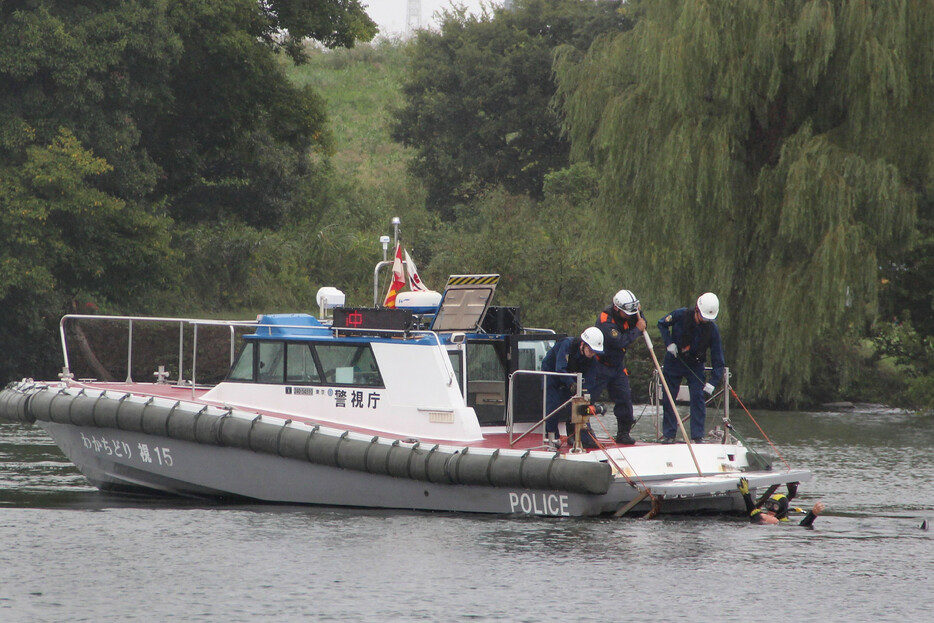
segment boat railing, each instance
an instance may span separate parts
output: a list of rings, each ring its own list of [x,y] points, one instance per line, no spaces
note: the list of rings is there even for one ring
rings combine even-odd
[[[191,385],[194,390],[197,384],[198,328],[206,326],[228,327],[230,336],[230,364],[232,365],[235,355],[236,328],[254,328],[262,326],[256,321],[213,320],[209,319],[165,317],[97,315],[67,314],[60,320],[60,336],[64,361],[63,371],[59,376],[65,380],[73,378],[71,360],[68,345],[67,330],[69,321],[127,322],[127,370],[126,383],[134,383],[132,373],[133,368],[134,326],[142,324],[175,324],[179,326],[178,371],[177,385],[187,385],[184,376],[184,336],[186,327],[192,327]],[[157,374],[162,381],[168,376],[163,367]]]
[[[719,391],[715,391],[712,395],[706,398],[706,404],[710,404],[722,397],[721,415],[723,424],[722,431],[722,443],[731,443],[730,397],[731,389],[729,368],[724,368],[722,380]],[[662,423],[663,404],[667,399],[662,385],[662,381],[657,370],[653,370],[649,394],[649,404],[655,407],[655,422],[656,434],[660,439],[662,435],[661,421]],[[684,402],[689,401],[688,386],[683,384],[679,388],[679,393],[672,395],[676,402],[680,401]],[[705,372],[712,372],[712,367],[706,366]],[[691,416],[687,415],[681,419],[686,420]]]
[[[190,384],[193,393],[197,386],[199,327],[227,327],[229,331],[229,366],[233,365],[236,354],[237,328],[259,331],[264,328],[307,330],[309,325],[269,324],[246,320],[221,320],[169,317],[133,316],[69,314],[62,317],[60,324],[60,337],[64,361],[63,372],[59,375],[64,381],[74,378],[68,343],[67,330],[69,322],[85,321],[104,322],[127,322],[126,383],[133,383],[134,326],[142,324],[175,324],[179,328],[177,365],[178,371],[177,385],[186,386]],[[448,369],[448,386],[457,381],[438,333],[424,330],[353,329],[354,334],[391,335],[408,339],[431,338],[441,355],[441,361]],[[192,331],[191,352],[191,378],[190,383],[184,379],[185,349],[185,328],[190,326]],[[164,382],[169,376],[163,365],[155,374],[160,382]],[[328,327],[335,336],[348,330],[341,327]]]
[[[541,427],[542,445],[546,443],[546,432],[544,426],[547,419],[560,411],[574,399],[582,396],[582,373],[555,372],[535,370],[517,370],[508,377],[508,395],[506,419],[506,427],[510,445],[513,445]],[[515,438],[514,406],[515,388],[514,381],[520,376],[542,377],[542,418]],[[576,384],[574,396],[556,407],[551,412],[547,412],[547,379],[549,377],[564,377],[573,378]]]

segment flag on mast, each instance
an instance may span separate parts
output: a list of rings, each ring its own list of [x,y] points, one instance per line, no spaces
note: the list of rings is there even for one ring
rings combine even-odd
[[[408,251],[404,251],[405,259],[408,275],[408,283],[410,291],[428,291],[428,288],[424,284],[418,274],[416,266],[414,262],[409,255]]]
[[[406,282],[403,267],[402,252],[401,243],[397,243],[392,271],[392,282],[383,304],[384,307],[394,308],[397,295],[405,285]]]

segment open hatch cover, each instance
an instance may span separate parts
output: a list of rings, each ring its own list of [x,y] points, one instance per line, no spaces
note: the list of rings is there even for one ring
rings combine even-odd
[[[454,275],[450,276],[444,290],[438,311],[432,323],[431,329],[435,331],[456,331],[473,332],[477,331],[486,313],[500,277],[497,273],[484,275]]]

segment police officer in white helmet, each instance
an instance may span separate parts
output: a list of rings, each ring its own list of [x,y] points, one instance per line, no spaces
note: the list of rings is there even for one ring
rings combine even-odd
[[[625,354],[628,347],[641,336],[646,327],[646,322],[641,310],[640,302],[630,290],[620,290],[614,295],[612,304],[606,307],[598,316],[596,325],[604,335],[604,353],[599,355],[595,382],[591,390],[591,398],[595,402],[606,388],[610,401],[614,402],[614,412],[617,422],[617,432],[614,441],[619,444],[635,444],[630,432],[634,421],[630,383],[625,365]]]
[[[595,366],[595,356],[603,352],[603,336],[600,330],[594,327],[589,327],[578,337],[567,337],[560,340],[546,353],[541,365],[541,371],[565,373],[582,373],[583,391],[589,391],[594,382]],[[549,414],[572,397],[576,392],[576,378],[571,376],[548,375],[546,379],[546,409]],[[568,443],[573,444],[569,422],[571,417],[570,406],[546,419],[545,429],[547,438],[554,441],[555,447],[559,447],[559,422],[564,421],[568,426]],[[583,448],[595,448],[599,447],[589,430],[581,434]]]
[[[677,395],[682,379],[687,379],[690,395],[691,429],[690,433],[693,443],[702,442],[705,433],[706,411],[706,398],[712,395],[723,377],[725,366],[720,332],[715,322],[719,312],[719,299],[714,293],[708,292],[699,296],[693,308],[685,307],[673,311],[657,323],[667,350],[663,367],[663,376],[673,396]],[[677,417],[668,401],[663,401],[664,413],[662,443],[673,443],[677,432]],[[712,373],[709,382],[706,377],[705,367],[708,351],[711,359]]]

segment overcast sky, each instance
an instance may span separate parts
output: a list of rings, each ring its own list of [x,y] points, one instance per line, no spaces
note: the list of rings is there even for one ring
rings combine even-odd
[[[406,28],[407,0],[363,0],[362,4],[367,4],[366,12],[379,26],[381,35],[403,35]],[[421,0],[421,23],[423,27],[436,26],[432,16],[442,8],[449,8],[451,4],[450,0]],[[480,0],[456,0],[456,4],[462,4],[472,12],[479,12],[481,4],[491,4]],[[492,4],[499,5],[503,4],[501,0],[493,0]]]

